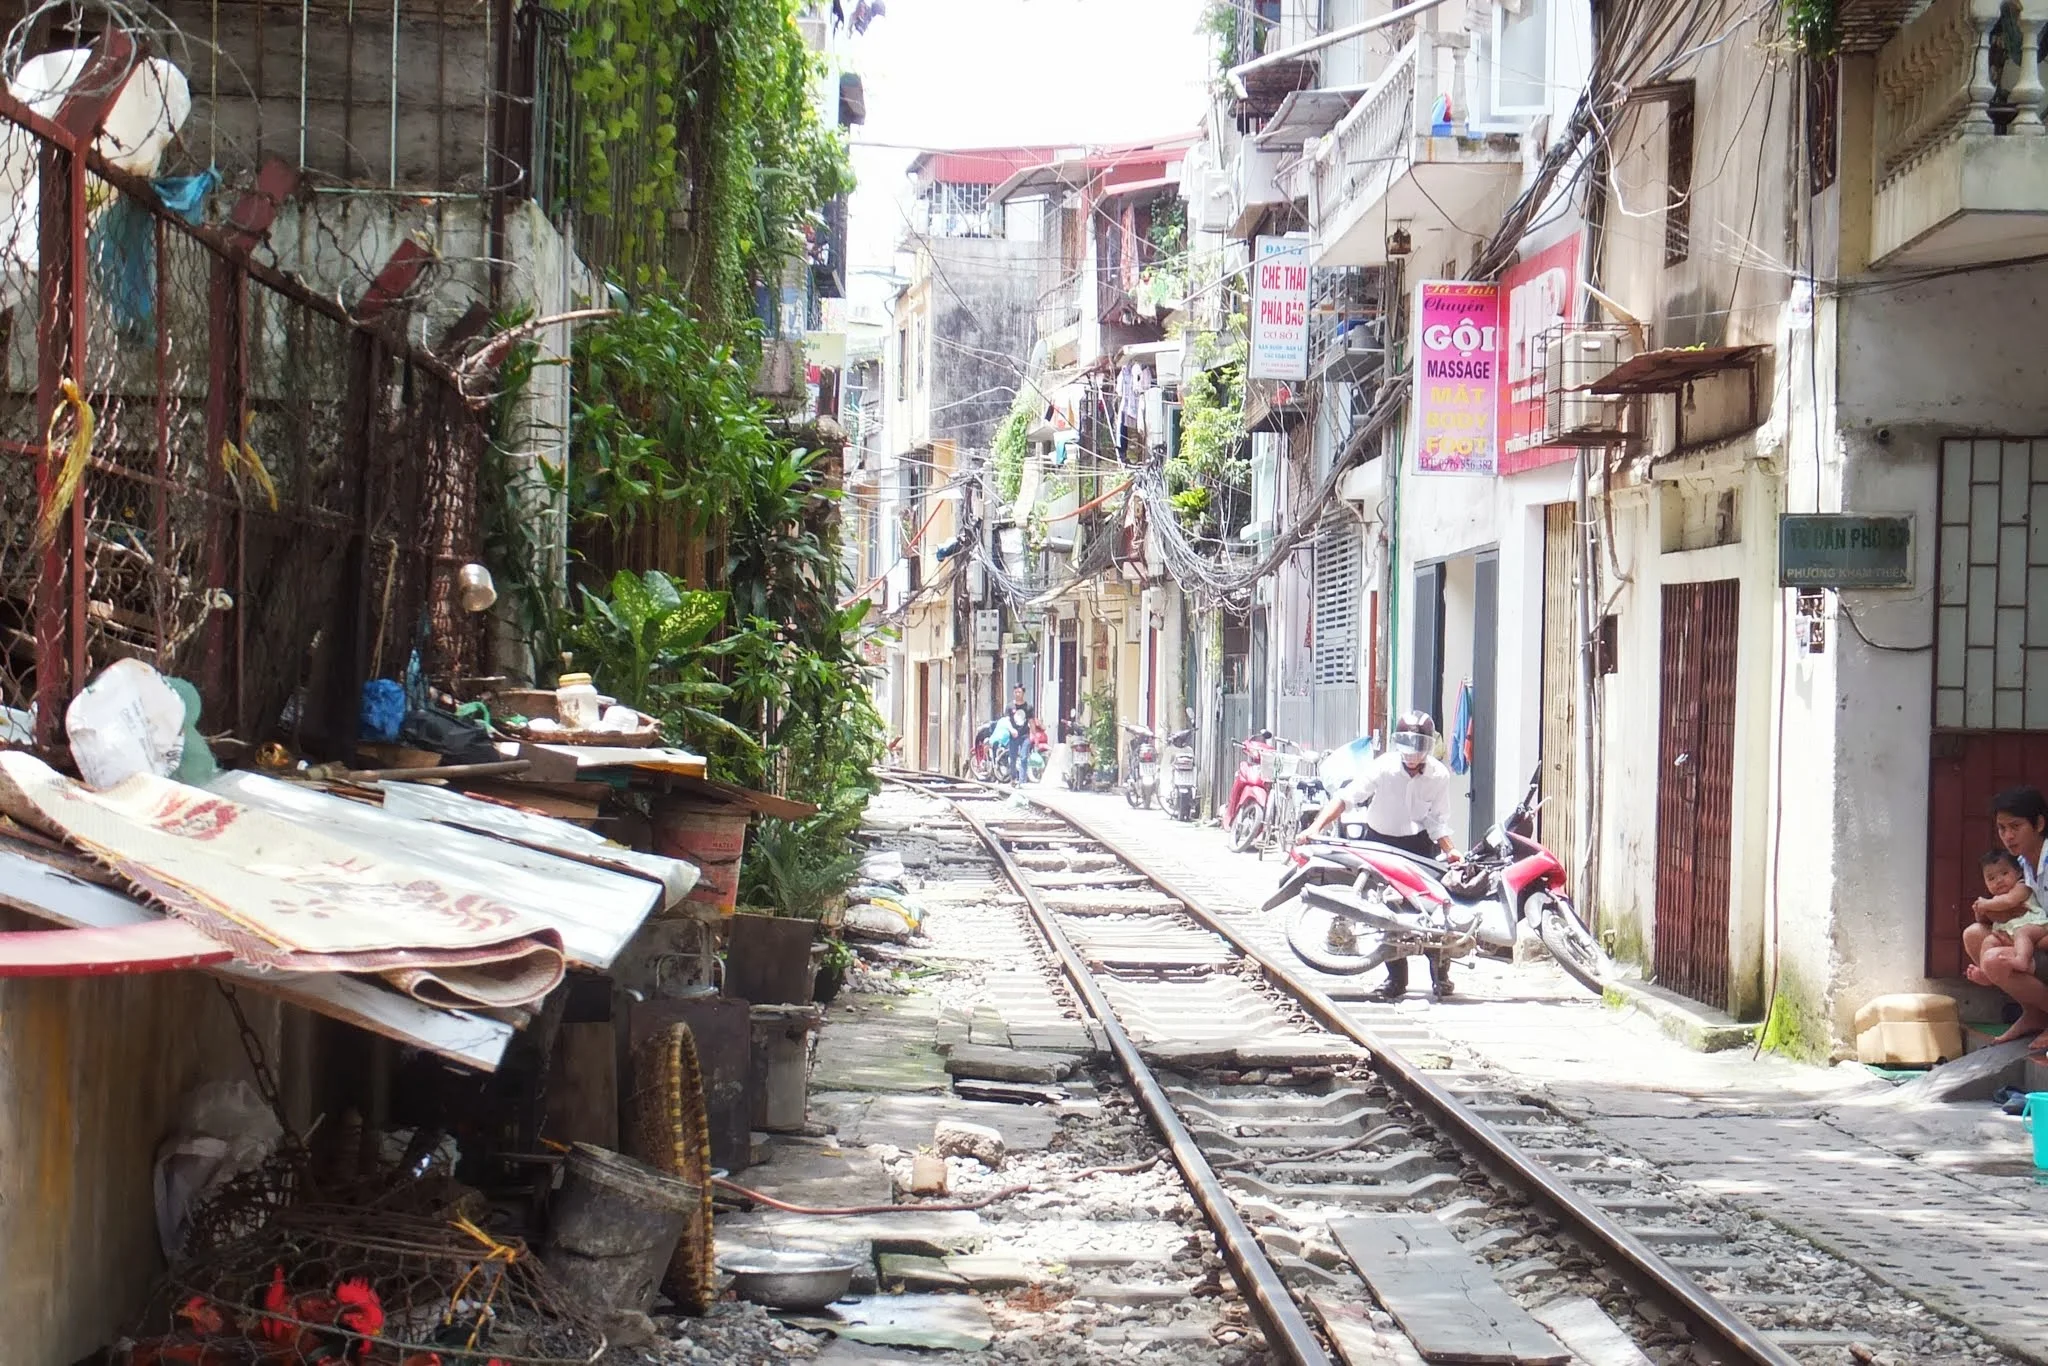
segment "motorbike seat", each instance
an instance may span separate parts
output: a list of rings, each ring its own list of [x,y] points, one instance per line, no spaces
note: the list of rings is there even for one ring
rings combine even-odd
[[[1440,877],[1450,870],[1451,865],[1439,858],[1424,857],[1402,848],[1370,840],[1363,840],[1356,842],[1362,847],[1372,850],[1396,855],[1420,867],[1434,876]]]

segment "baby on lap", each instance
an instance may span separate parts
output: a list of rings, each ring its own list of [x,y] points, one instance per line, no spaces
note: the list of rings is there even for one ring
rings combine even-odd
[[[1964,946],[1973,964],[1965,971],[1969,980],[1980,985],[1995,985],[1980,967],[1986,952],[2008,953],[2019,972],[2032,973],[2037,946],[2048,933],[2048,913],[2025,881],[2019,859],[2002,848],[1985,853],[1979,861],[1987,895],[1973,901],[1974,922],[1964,930]]]

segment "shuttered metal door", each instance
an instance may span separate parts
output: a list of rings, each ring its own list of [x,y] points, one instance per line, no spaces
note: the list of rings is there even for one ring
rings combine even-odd
[[[1738,583],[1733,580],[1663,586],[1657,897],[1653,957],[1656,980],[1662,985],[1717,1008],[1728,1006],[1735,689],[1738,630]]]
[[[1317,748],[1331,748],[1355,738],[1359,727],[1359,681],[1362,538],[1360,521],[1342,510],[1327,518],[1318,532],[1315,557],[1312,649],[1314,734],[1300,737]]]
[[[1573,863],[1576,846],[1575,812],[1576,716],[1578,691],[1576,601],[1577,548],[1576,507],[1566,502],[1545,508],[1545,560],[1543,590],[1540,785],[1544,803],[1538,815],[1542,842],[1568,864],[1574,879],[1582,871]]]
[[[1346,513],[1328,517],[1318,532],[1315,556],[1313,652],[1314,682],[1320,686],[1356,684],[1358,677],[1361,537],[1358,521]]]

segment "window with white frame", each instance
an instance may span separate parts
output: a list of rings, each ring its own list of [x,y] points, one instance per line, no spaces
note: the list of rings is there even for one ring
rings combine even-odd
[[[1543,112],[1549,107],[1552,34],[1550,20],[1553,0],[1495,0],[1491,40],[1491,104],[1494,115],[1531,115]]]
[[[1934,722],[1937,727],[1976,730],[2048,730],[2048,440],[1951,439],[1942,445]]]

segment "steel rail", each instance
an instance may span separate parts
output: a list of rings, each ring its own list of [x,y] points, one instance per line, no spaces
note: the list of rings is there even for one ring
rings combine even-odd
[[[1031,917],[1060,960],[1062,968],[1103,1031],[1117,1063],[1129,1081],[1145,1113],[1159,1131],[1204,1216],[1217,1236],[1219,1248],[1273,1347],[1295,1366],[1334,1366],[1327,1352],[1196,1142],[1175,1111],[1161,1084],[1116,1018],[1114,1008],[1014,857],[977,814],[947,798],[994,856],[1025,901]],[[915,787],[909,776],[898,780]]]
[[[1799,1366],[1792,1358],[1542,1164],[1525,1155],[1507,1136],[1388,1044],[1349,1017],[1338,1004],[1286,964],[1276,961],[1169,877],[1129,851],[1090,822],[1027,793],[1032,805],[1066,822],[1150,880],[1162,893],[1177,900],[1191,917],[1227,941],[1309,1011],[1320,1023],[1363,1047],[1372,1055],[1376,1071],[1463,1147],[1496,1178],[1527,1195],[1579,1238],[1621,1267],[1643,1289],[1678,1313],[1707,1350],[1735,1362],[1764,1366]]]

